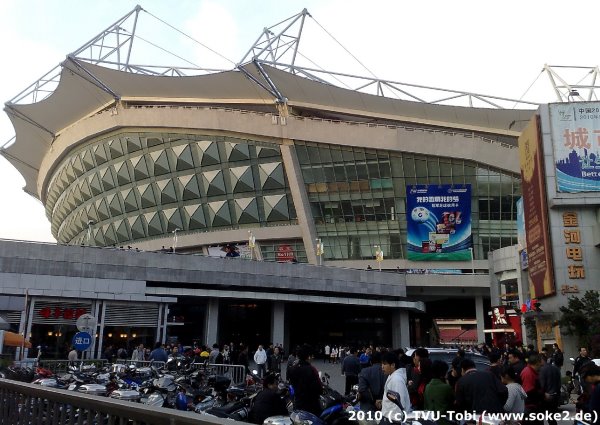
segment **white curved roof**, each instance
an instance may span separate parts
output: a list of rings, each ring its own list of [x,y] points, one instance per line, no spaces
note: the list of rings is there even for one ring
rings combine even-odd
[[[215,74],[185,77],[172,77],[134,74],[90,64],[70,57],[64,62],[58,87],[52,95],[38,103],[25,105],[7,104],[5,109],[13,124],[16,134],[16,142],[0,152],[24,176],[26,183],[24,190],[39,199],[38,189],[36,185],[40,164],[57,136],[66,128],[120,100],[126,101],[183,104],[187,103],[238,104],[274,104],[273,95],[245,76],[243,72],[234,70]],[[334,112],[356,114],[361,116],[419,123],[502,134],[519,134],[509,130],[514,121],[528,120],[534,111],[528,110],[506,110],[439,105],[391,99],[336,87],[309,80],[278,69],[263,65],[270,79],[287,99],[290,106],[318,109]],[[264,79],[252,64],[246,64],[243,69],[268,86]]]

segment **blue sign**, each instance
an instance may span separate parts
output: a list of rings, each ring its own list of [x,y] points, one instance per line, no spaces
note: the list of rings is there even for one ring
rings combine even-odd
[[[471,186],[434,185],[426,186],[407,186],[406,214],[407,220],[407,259],[417,261],[459,261],[472,260],[471,215]]]
[[[74,335],[74,336],[72,340],[72,344],[75,349],[79,351],[83,351],[87,349],[91,346],[92,340],[92,338],[90,334],[86,332],[79,332]]]
[[[583,192],[600,192],[600,102],[581,102],[579,103],[565,103],[549,105],[556,171],[557,191],[574,193]]]

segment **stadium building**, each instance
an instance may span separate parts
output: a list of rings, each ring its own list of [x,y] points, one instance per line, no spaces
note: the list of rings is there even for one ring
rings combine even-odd
[[[291,72],[256,55],[230,71],[192,76],[168,76],[129,65],[116,67],[81,56],[86,46],[61,63],[52,95],[31,104],[23,95],[6,104],[17,138],[1,152],[26,179],[24,190],[42,202],[58,244],[92,247],[129,247],[134,250],[217,256],[239,256],[255,263],[280,262],[280,267],[302,267],[305,278],[299,286],[245,286],[243,280],[227,283],[235,289],[224,292],[200,272],[195,282],[147,281],[147,296],[172,297],[168,317],[183,325],[172,332],[188,339],[200,335],[194,331],[209,313],[190,319],[197,305],[209,306],[205,311],[220,311],[219,332],[211,336],[224,341],[234,338],[245,320],[302,319],[315,333],[299,335],[301,327],[291,325],[286,341],[338,342],[357,341],[393,342],[395,325],[411,330],[401,338],[404,345],[462,341],[459,331],[449,340],[432,324],[432,318],[477,318],[476,340],[483,340],[490,293],[488,252],[517,244],[516,203],[522,192],[517,137],[533,113],[531,109],[509,109],[463,106],[396,99],[333,86],[304,72]],[[359,270],[353,292],[314,277],[318,267]],[[377,278],[403,289],[372,296],[373,300],[410,303],[386,308],[359,295],[370,294],[373,281],[366,269],[387,271]],[[428,223],[412,214],[425,204],[437,219]],[[317,296],[309,306],[301,295]],[[302,23],[306,16],[303,12],[295,18]],[[459,94],[472,99],[483,97]]]

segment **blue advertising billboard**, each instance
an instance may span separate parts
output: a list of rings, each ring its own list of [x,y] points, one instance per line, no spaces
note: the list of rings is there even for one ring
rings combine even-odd
[[[471,186],[467,185],[459,187],[451,185],[440,185],[414,186],[407,186],[406,214],[407,218],[407,259],[415,261],[463,261],[472,259],[471,216]]]
[[[600,102],[582,102],[580,103],[566,103],[549,105],[556,171],[557,191],[573,193],[586,192],[600,192]]]

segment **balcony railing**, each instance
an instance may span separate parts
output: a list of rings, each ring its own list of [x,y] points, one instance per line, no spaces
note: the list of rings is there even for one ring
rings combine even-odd
[[[142,404],[83,394],[71,391],[55,389],[49,389],[36,385],[0,379],[0,398],[2,405],[0,412],[0,425],[28,424],[32,425],[85,424],[173,425],[225,425],[225,420],[203,416],[193,412],[182,412],[171,409],[167,411],[160,408],[146,406]]]

